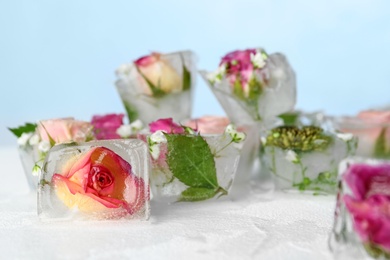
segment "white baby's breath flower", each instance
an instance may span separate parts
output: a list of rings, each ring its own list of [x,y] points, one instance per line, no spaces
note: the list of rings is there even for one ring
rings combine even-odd
[[[132,133],[132,129],[131,125],[121,125],[116,131],[117,134],[123,138],[128,138]]]
[[[293,151],[292,150],[288,150],[285,157],[287,161],[288,159],[288,161],[293,163],[297,163],[299,162],[299,158],[297,154]]]
[[[337,133],[336,136],[346,142],[352,140],[354,136],[352,133]]]
[[[23,146],[25,146],[31,137],[32,137],[33,133],[23,133],[17,140],[18,145]]]
[[[154,144],[149,147],[150,153],[153,159],[156,160],[159,158],[160,152],[159,146],[158,144]]]
[[[266,64],[265,59],[264,61],[263,56],[261,52],[259,51],[257,51],[256,54],[251,53],[250,56],[251,61],[254,66],[258,68],[263,68]]]
[[[138,119],[136,120],[130,124],[131,127],[133,131],[136,130],[134,131],[138,131],[142,129],[143,128],[143,124],[141,120]]]
[[[231,134],[230,135],[235,133],[237,132],[236,128],[233,124],[229,124],[225,129],[225,133]]]
[[[29,144],[32,146],[37,145],[39,143],[40,139],[39,135],[37,134],[33,134],[29,140]]]
[[[166,137],[165,136],[163,131],[159,130],[154,133],[149,137],[151,142],[154,143],[158,143],[156,144],[162,143],[166,143],[167,141]]]
[[[241,132],[238,132],[233,124],[230,124],[226,127],[225,132],[225,133],[229,134],[232,138],[234,143],[235,142],[238,143],[246,139],[246,134]]]
[[[51,146],[49,141],[44,140],[42,141],[38,144],[38,147],[39,151],[43,152],[44,153],[48,152],[50,150]]]
[[[259,138],[261,139],[261,143],[264,145],[266,145],[267,139],[264,137]]]
[[[207,78],[210,82],[215,83],[220,83],[223,77],[226,73],[226,67],[223,63],[223,65],[219,66],[217,70],[213,72],[208,73]]]
[[[35,176],[39,176],[39,175],[41,172],[41,167],[36,164],[35,164],[32,170],[32,175]]]

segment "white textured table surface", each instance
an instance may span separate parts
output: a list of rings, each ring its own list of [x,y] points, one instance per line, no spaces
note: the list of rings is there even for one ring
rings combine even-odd
[[[280,193],[264,195],[252,190],[246,198],[193,203],[178,203],[170,205],[152,204],[152,214],[149,222],[106,222],[40,223],[36,211],[36,195],[28,192],[28,188],[17,152],[16,147],[0,147],[1,182],[0,195],[0,259],[203,259],[332,259],[327,242],[332,223],[335,200],[334,196],[318,196]]]

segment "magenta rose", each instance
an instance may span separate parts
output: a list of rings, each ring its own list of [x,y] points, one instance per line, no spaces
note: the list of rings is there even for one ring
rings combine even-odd
[[[122,138],[116,133],[117,130],[123,123],[124,114],[108,114],[106,115],[96,115],[92,117],[91,123],[94,127],[94,131],[95,135],[98,140],[114,139],[118,139]]]
[[[343,198],[347,209],[353,220],[354,229],[364,243],[373,244],[385,251],[390,252],[390,164],[373,165],[355,164],[348,168],[343,177],[346,182],[352,191],[352,195],[344,195]]]
[[[175,123],[174,123],[172,118],[166,118],[162,119],[159,119],[149,124],[150,132],[154,133],[159,130],[169,134],[181,134],[185,133],[185,129],[181,126]]]

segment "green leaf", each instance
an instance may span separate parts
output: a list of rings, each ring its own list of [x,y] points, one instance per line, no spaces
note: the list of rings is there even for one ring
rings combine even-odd
[[[138,112],[136,108],[131,104],[125,101],[123,101],[123,103],[125,107],[126,112],[128,116],[129,122],[131,122],[135,121],[138,117]]]
[[[375,143],[374,150],[374,156],[378,158],[390,158],[390,151],[387,150],[387,145],[386,147],[387,140],[386,142],[386,137],[387,127],[383,128]]]
[[[182,61],[183,71],[183,75],[182,90],[184,91],[190,89],[191,85],[191,75],[189,71],[186,67],[184,61],[184,59],[181,54],[180,56]]]
[[[146,82],[150,88],[152,92],[154,97],[163,97],[166,93],[157,86],[156,86],[142,73],[138,67],[139,66],[135,66],[138,72]]]
[[[189,187],[189,188],[182,192],[181,197],[179,201],[199,201],[209,199],[215,196],[217,192],[217,190],[208,188],[201,188],[193,187]]]
[[[35,131],[37,124],[30,123],[26,123],[25,125],[17,127],[18,128],[8,128],[13,134],[19,138],[24,133],[36,132]]]
[[[167,163],[173,175],[180,181],[189,187],[206,188],[215,190],[219,188],[216,172],[214,157],[206,141],[200,136],[190,136],[174,134],[165,134],[168,144]]]

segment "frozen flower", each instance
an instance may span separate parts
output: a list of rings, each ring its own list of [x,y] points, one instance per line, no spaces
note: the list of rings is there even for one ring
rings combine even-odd
[[[98,140],[115,139],[120,138],[120,136],[117,132],[118,128],[123,125],[123,120],[124,114],[107,114],[105,115],[94,115],[91,121],[91,123],[93,126],[95,135]]]
[[[46,140],[41,141],[38,145],[38,149],[42,152],[45,153],[49,151],[51,147],[50,142]]]
[[[288,161],[293,163],[297,163],[299,162],[299,158],[297,154],[292,150],[288,150],[285,157],[287,161],[288,159]]]
[[[178,92],[183,91],[183,81],[177,71],[173,68],[168,60],[163,57],[165,56],[157,52],[153,52],[152,54],[142,57],[134,61],[135,66],[140,74],[144,79],[149,86],[149,89],[145,88],[145,94],[152,95],[161,95],[161,92],[165,93]]]
[[[17,143],[21,146],[25,146],[31,137],[32,137],[33,133],[24,133],[17,139]]]

